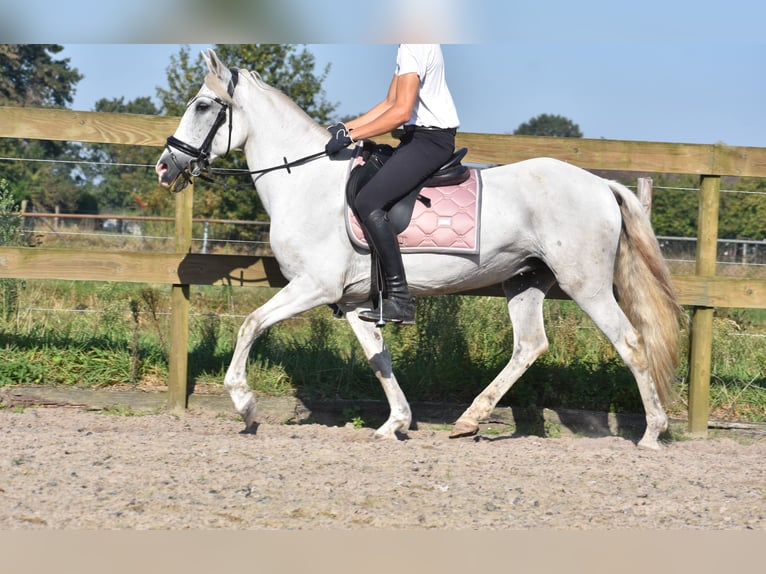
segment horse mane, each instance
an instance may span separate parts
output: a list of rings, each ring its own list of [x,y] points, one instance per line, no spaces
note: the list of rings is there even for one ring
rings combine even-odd
[[[285,106],[293,109],[303,115],[313,124],[319,125],[307,113],[282,91],[264,81],[259,73],[251,70],[238,69],[240,81],[244,80],[250,82],[255,88],[268,93],[272,96],[280,101],[280,106]],[[208,73],[205,78],[205,86],[212,90],[218,97],[232,105],[236,105],[233,100],[228,94],[227,89],[216,74]]]
[[[244,77],[252,81],[255,85],[261,89],[274,91],[279,92],[278,90],[263,80],[261,76],[258,72],[250,70],[239,70],[242,77]]]
[[[231,96],[229,96],[227,87],[222,83],[220,78],[212,72],[208,72],[204,80],[204,85],[211,90],[220,98],[233,106],[234,102]],[[287,99],[282,92],[265,82],[257,72],[247,70],[237,69],[240,79],[249,79],[260,89],[283,95]]]

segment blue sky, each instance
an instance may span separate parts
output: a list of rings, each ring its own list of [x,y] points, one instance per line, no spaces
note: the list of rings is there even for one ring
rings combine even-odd
[[[390,0],[384,13],[375,10],[378,3],[322,3],[311,0],[284,0],[267,9],[264,1],[222,0],[170,0],[161,4],[135,0],[128,11],[125,4],[71,0],[60,7],[46,6],[43,20],[34,19],[36,0],[27,0],[23,9],[0,15],[0,37],[5,41],[52,42],[67,45],[64,55],[86,76],[78,86],[74,109],[90,110],[99,98],[154,96],[158,86],[166,87],[166,69],[181,43],[189,43],[195,51],[215,43],[274,41],[305,44],[316,57],[318,71],[330,62],[332,68],[324,86],[326,98],[338,104],[337,115],[361,113],[382,98],[391,78],[397,41],[438,41],[444,43],[448,80],[459,110],[463,132],[510,133],[522,123],[541,113],[562,114],[577,123],[587,138],[766,146],[766,36],[761,28],[766,18],[766,3],[759,0],[644,1],[638,5],[607,1],[501,0]],[[208,7],[213,20],[200,15],[200,7]]]

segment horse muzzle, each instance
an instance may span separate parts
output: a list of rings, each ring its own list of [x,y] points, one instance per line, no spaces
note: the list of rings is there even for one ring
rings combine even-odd
[[[155,166],[155,171],[158,176],[160,185],[169,189],[174,193],[178,193],[187,187],[198,173],[196,166],[193,170],[192,165],[196,163],[192,157],[187,157],[186,154],[180,153],[170,149],[166,149]],[[182,159],[178,155],[184,156]]]

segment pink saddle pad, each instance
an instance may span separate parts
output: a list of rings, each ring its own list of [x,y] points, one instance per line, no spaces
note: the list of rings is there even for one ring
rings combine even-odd
[[[442,187],[423,188],[420,194],[430,199],[431,204],[428,208],[420,200],[416,201],[410,225],[398,236],[401,252],[429,252],[474,254],[479,252],[479,244],[481,180],[477,169],[470,169],[470,178],[458,185]],[[361,227],[350,207],[347,211],[347,226],[352,243],[364,249],[369,249]]]

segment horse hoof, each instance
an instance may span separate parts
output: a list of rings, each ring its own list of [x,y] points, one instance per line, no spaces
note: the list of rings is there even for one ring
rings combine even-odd
[[[395,442],[398,441],[398,437],[393,433],[381,433],[375,432],[373,435],[373,439],[376,441],[391,441]]]
[[[649,440],[643,439],[637,443],[637,447],[646,450],[658,451],[663,450],[657,440]]]
[[[256,408],[254,403],[251,403],[247,408],[242,418],[245,424],[245,428],[242,432],[242,434],[256,434],[259,424],[255,419],[256,413]]]
[[[479,430],[479,425],[473,422],[462,420],[458,420],[453,427],[452,431],[448,437],[452,439],[473,436],[477,434]]]

